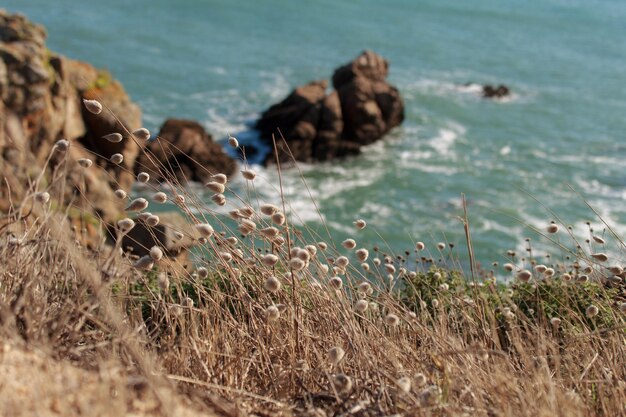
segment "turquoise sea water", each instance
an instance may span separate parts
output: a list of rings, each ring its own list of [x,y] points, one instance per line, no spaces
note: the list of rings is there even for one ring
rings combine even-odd
[[[502,261],[505,250],[523,247],[524,236],[534,236],[525,224],[543,228],[554,218],[542,205],[549,207],[578,233],[585,233],[584,220],[601,223],[567,184],[571,184],[622,236],[626,234],[626,3],[620,0],[581,1],[577,0],[507,1],[498,0],[354,1],[221,0],[205,1],[136,0],[132,1],[5,0],[3,7],[23,13],[48,28],[50,49],[110,70],[143,109],[145,126],[155,131],[167,116],[198,119],[216,138],[244,130],[264,108],[285,96],[293,87],[313,79],[329,78],[334,68],[352,59],[365,48],[374,50],[391,61],[390,81],[399,88],[406,102],[406,122],[384,140],[364,150],[361,156],[340,162],[301,167],[305,179],[332,234],[339,240],[353,233],[352,220],[364,217],[370,226],[356,237],[362,241],[383,243],[379,235],[395,250],[409,249],[414,241],[464,243],[460,193],[467,195],[476,256],[481,262]],[[283,173],[288,199],[303,222],[324,234],[320,219],[297,169]],[[458,87],[467,82],[506,84],[515,92],[512,99],[502,102],[484,101],[469,89]],[[276,173],[260,170],[259,193],[273,199]]]

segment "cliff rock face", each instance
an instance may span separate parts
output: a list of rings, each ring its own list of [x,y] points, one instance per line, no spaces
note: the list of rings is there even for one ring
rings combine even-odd
[[[184,184],[188,181],[208,182],[211,175],[218,173],[223,173],[230,176],[236,171],[236,163],[224,151],[221,145],[215,142],[200,124],[192,120],[168,119],[162,126],[158,135],[158,139],[148,145],[145,152],[140,156],[136,169],[137,172],[144,171],[149,173],[152,180],[161,182],[165,179],[175,178],[177,182]]]
[[[30,191],[27,187],[38,179],[41,170],[45,171],[43,177],[49,184],[40,184],[38,191],[48,190],[56,202],[78,208],[82,212],[111,222],[119,215],[123,205],[113,195],[114,188],[130,188],[133,178],[119,167],[110,165],[108,158],[113,152],[124,152],[126,168],[134,164],[139,148],[132,140],[114,144],[102,139],[101,135],[124,130],[106,110],[97,116],[87,112],[82,105],[82,98],[96,98],[120,116],[123,124],[130,130],[141,126],[141,113],[137,105],[132,102],[120,84],[105,73],[85,63],[71,60],[51,52],[45,46],[46,33],[44,28],[29,21],[21,15],[12,15],[0,10],[0,170],[5,181],[0,186],[1,209],[6,212],[10,201],[18,202]],[[67,153],[50,152],[58,139],[70,140],[70,149]],[[81,158],[94,159],[94,167],[83,169],[77,161]],[[61,180],[55,182],[53,178],[65,178],[65,186]]]
[[[365,51],[353,61],[335,70],[332,80],[335,91],[327,93],[328,85],[326,81],[314,81],[296,89],[284,100],[272,106],[263,113],[256,126],[264,140],[271,142],[271,137],[275,134],[280,160],[285,161],[322,161],[358,153],[361,147],[377,140],[394,127],[400,125],[404,118],[404,105],[398,90],[386,82],[388,71],[388,62],[374,52]],[[273,161],[273,152],[268,158],[268,162]]]

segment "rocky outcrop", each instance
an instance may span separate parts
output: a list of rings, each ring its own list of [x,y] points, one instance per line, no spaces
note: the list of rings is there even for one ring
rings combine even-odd
[[[503,98],[509,96],[511,93],[510,89],[507,86],[503,85],[494,86],[490,85],[485,85],[481,88],[483,89],[482,93],[484,98],[495,98],[493,99]]]
[[[0,200],[19,202],[29,190],[28,186],[37,182],[49,191],[57,203],[77,208],[80,212],[108,222],[115,220],[120,214],[123,205],[113,195],[113,190],[121,187],[127,189],[132,185],[133,177],[122,169],[131,167],[140,148],[131,141],[124,141],[119,144],[112,144],[100,137],[105,134],[124,130],[120,123],[107,110],[96,116],[86,111],[82,105],[82,98],[96,98],[119,116],[122,124],[129,129],[138,128],[141,122],[141,111],[130,99],[120,84],[105,73],[85,63],[71,60],[51,52],[45,46],[46,33],[43,27],[28,21],[25,17],[0,11],[0,134],[0,171],[5,180],[0,186]],[[124,152],[126,166],[111,166],[107,158],[114,152]],[[68,153],[50,152],[58,139],[67,139],[71,144]],[[77,161],[82,158],[89,158],[95,161],[94,167],[85,170]]]
[[[284,161],[321,161],[358,153],[361,147],[379,139],[390,130],[404,120],[404,108],[402,99],[397,89],[387,83],[388,62],[374,52],[365,51],[353,61],[337,69],[332,78],[334,91],[327,93],[328,85],[326,81],[315,81],[295,89],[289,96],[279,103],[272,106],[263,113],[256,126],[264,140],[271,142],[272,135],[275,135],[280,159]],[[270,154],[267,161],[273,161],[274,155]]]
[[[150,174],[151,179],[158,182],[168,179],[174,179],[178,182],[184,184],[188,181],[208,182],[210,176],[217,173],[223,173],[230,176],[236,171],[236,163],[224,151],[221,145],[215,142],[200,124],[194,121],[177,119],[168,119],[161,128],[157,139],[149,144],[140,157],[135,168],[136,172],[144,171]]]

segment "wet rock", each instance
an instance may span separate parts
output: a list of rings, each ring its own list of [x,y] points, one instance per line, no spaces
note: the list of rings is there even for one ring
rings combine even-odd
[[[482,92],[484,98],[496,98],[494,99],[510,96],[511,92],[507,86],[503,85],[494,86],[490,85],[484,85],[483,88],[483,94]]]
[[[295,89],[287,98],[271,107],[263,113],[256,126],[265,142],[271,142],[272,134],[276,135],[279,158],[284,161],[321,161],[355,154],[359,152],[361,146],[367,145],[379,139],[390,130],[404,120],[404,105],[398,90],[386,82],[389,66],[387,61],[373,52],[365,51],[353,61],[335,70],[332,80],[335,91],[328,93],[326,81],[314,81]],[[268,157],[268,162],[274,159],[273,154]],[[278,132],[282,132],[284,141]],[[287,144],[291,152],[291,156],[287,149]]]
[[[236,162],[227,155],[221,145],[215,142],[199,123],[190,120],[174,119],[168,119],[162,126],[158,135],[158,139],[150,143],[140,157],[136,166],[136,172],[144,171],[149,173],[152,180],[159,182],[169,178],[174,178],[183,184],[188,181],[208,182],[210,176],[217,173],[223,173],[230,176],[236,171]]]

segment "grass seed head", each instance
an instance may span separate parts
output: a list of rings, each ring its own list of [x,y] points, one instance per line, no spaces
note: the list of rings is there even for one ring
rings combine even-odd
[[[361,219],[359,219],[355,221],[354,224],[358,230],[361,230],[365,228],[367,224],[365,220]]]
[[[592,257],[600,262],[605,262],[609,259],[607,255],[604,253],[595,253],[590,256]]]
[[[135,221],[129,218],[125,218],[120,220],[117,223],[118,229],[123,233],[125,233],[131,230],[135,225]]]
[[[345,353],[344,349],[338,346],[334,346],[328,350],[327,355],[329,361],[333,366],[337,366],[344,358],[345,357]]]
[[[157,246],[153,246],[150,250],[150,252],[149,254],[153,261],[159,261],[161,260],[163,256],[163,252],[161,248]]]
[[[148,201],[144,198],[138,198],[134,200],[124,209],[127,211],[135,212],[139,212],[145,210],[148,206]]]
[[[397,385],[401,391],[405,393],[409,393],[411,390],[412,380],[408,377],[400,377],[396,382]]]
[[[599,244],[605,244],[605,240],[602,237],[594,235],[592,236],[594,241]]]
[[[337,276],[333,276],[335,277],[330,278],[329,282],[332,288],[339,290],[342,288],[343,284],[343,282],[341,278]]]
[[[589,305],[586,309],[586,315],[588,318],[592,318],[598,315],[599,311],[598,307],[594,305]]]
[[[417,373],[414,375],[414,379],[416,387],[420,388],[425,385],[428,381],[427,382],[427,377],[422,373]]]
[[[218,193],[216,194],[214,194],[211,198],[211,200],[219,206],[224,206],[226,203],[226,198],[224,194]]]
[[[206,189],[207,188],[214,193],[220,194],[224,192],[225,190],[225,185],[219,182],[215,181],[211,181],[205,184]]]
[[[262,257],[262,262],[265,266],[272,267],[277,264],[277,263],[279,259],[276,255],[272,254],[267,254]]]
[[[89,168],[93,165],[93,161],[91,159],[85,158],[81,158],[77,160],[78,164],[83,168]]]
[[[350,250],[354,249],[356,247],[356,243],[354,239],[347,239],[342,242],[342,246],[347,249]]]
[[[160,290],[164,293],[168,293],[170,284],[169,278],[167,274],[165,273],[160,273],[158,276],[158,283]]]
[[[252,170],[248,169],[246,170],[242,170],[241,172],[243,176],[246,180],[253,181],[256,177],[256,172]]]
[[[120,153],[115,153],[110,157],[110,161],[114,164],[118,165],[122,163],[124,159],[123,155]]]
[[[132,135],[136,137],[138,139],[143,141],[147,141],[150,137],[150,133],[148,129],[144,128],[140,128],[132,132]]]
[[[69,141],[64,139],[61,139],[56,142],[54,147],[57,151],[61,152],[65,152],[69,149],[70,143]]]
[[[295,271],[299,271],[303,270],[306,266],[306,262],[305,262],[299,258],[292,258],[289,262],[289,266]]]
[[[271,240],[278,236],[278,235],[280,231],[275,227],[267,227],[260,230],[259,233],[264,237]]]
[[[357,257],[357,258],[360,262],[364,262],[368,259],[369,253],[369,251],[368,250],[364,248],[359,248],[355,253]]]
[[[619,308],[622,313],[626,313],[626,302],[622,302],[619,304]]]
[[[525,282],[529,282],[532,277],[532,273],[530,271],[526,270],[522,270],[517,275],[517,277],[520,281]]]
[[[180,194],[177,194],[174,199],[174,202],[177,204],[181,205],[185,204],[185,196]]]
[[[278,212],[273,214],[272,214],[271,218],[273,223],[277,224],[278,225],[282,225],[284,224],[286,219],[284,214],[282,212]]]
[[[152,214],[148,216],[145,221],[148,226],[153,227],[157,226],[159,224],[160,220],[159,216],[157,215]]]
[[[513,271],[515,267],[514,266],[512,263],[505,263],[503,266],[503,267],[506,271],[511,272]]]
[[[279,291],[281,287],[281,282],[275,276],[271,275],[265,280],[264,284],[264,288],[268,291],[272,293],[275,293]]]
[[[444,291],[444,292],[449,290],[449,285],[447,283],[443,283],[439,285],[439,289],[440,291]]]
[[[139,181],[141,183],[146,183],[149,181],[150,177],[150,176],[148,173],[144,172],[140,172],[137,176],[137,181]]]
[[[197,272],[198,276],[202,279],[206,279],[208,277],[209,273],[207,268],[203,267],[199,267],[197,270]]]
[[[269,216],[271,216],[276,213],[280,212],[280,208],[275,205],[267,203],[262,205],[261,204],[260,210],[262,214]]]
[[[349,261],[347,257],[343,256],[339,256],[335,261],[335,265],[340,268],[345,268],[349,265]]]
[[[314,245],[306,245],[305,248],[305,250],[309,253],[310,257],[311,258],[315,257],[317,253],[317,247]]]
[[[327,244],[324,242],[318,242],[317,245],[320,250],[325,251],[327,248]]]
[[[444,242],[441,242],[437,243],[437,246],[438,250],[443,251],[446,247],[446,246]]]
[[[400,321],[399,317],[396,315],[392,313],[390,313],[386,315],[385,319],[385,323],[389,326],[394,327],[398,325]]]
[[[112,143],[119,143],[123,140],[123,136],[119,133],[111,133],[104,136],[102,138]]]
[[[551,234],[554,234],[558,232],[559,231],[559,227],[557,224],[553,223],[551,223],[547,228],[547,232]]]
[[[100,102],[96,100],[93,100],[83,99],[83,103],[86,109],[91,113],[96,115],[101,113],[103,108]]]
[[[139,269],[147,270],[151,270],[154,266],[154,262],[150,255],[145,255],[133,263],[133,267]]]
[[[355,303],[355,311],[362,314],[362,313],[366,312],[369,306],[369,304],[367,300],[361,299]]]
[[[157,192],[152,196],[152,200],[158,203],[160,203],[162,204],[167,202],[167,195],[163,192]]]
[[[370,295],[373,294],[373,289],[372,285],[368,282],[364,282],[366,281],[362,282],[358,285],[357,290],[361,293],[366,295]]]
[[[41,204],[45,204],[49,202],[50,198],[50,194],[47,192],[39,192],[34,195],[34,197],[35,201]]]
[[[550,320],[550,324],[551,324],[553,328],[558,328],[560,325],[562,321],[560,318],[556,317],[552,317]]]
[[[275,305],[271,305],[265,309],[265,317],[268,322],[273,322],[279,319],[280,317],[280,312],[279,308]]]
[[[127,197],[127,193],[122,189],[117,189],[114,193],[115,196],[119,199],[124,199]]]
[[[334,387],[338,394],[346,394],[352,391],[353,385],[352,379],[348,376],[342,373],[333,376],[332,381]]]
[[[211,176],[211,178],[213,181],[218,183],[224,185],[227,183],[227,177],[225,174],[219,173]]]
[[[229,134],[228,140],[228,144],[233,148],[237,148],[239,147],[239,143],[238,140],[234,137],[230,135]]]
[[[423,251],[425,249],[425,245],[422,241],[416,243],[415,247],[417,251]]]
[[[545,272],[547,269],[548,268],[544,265],[536,265],[535,267],[535,271],[541,274]]]
[[[199,232],[201,236],[207,238],[211,237],[214,233],[214,229],[213,228],[210,224],[206,223],[195,224],[195,229]]]

